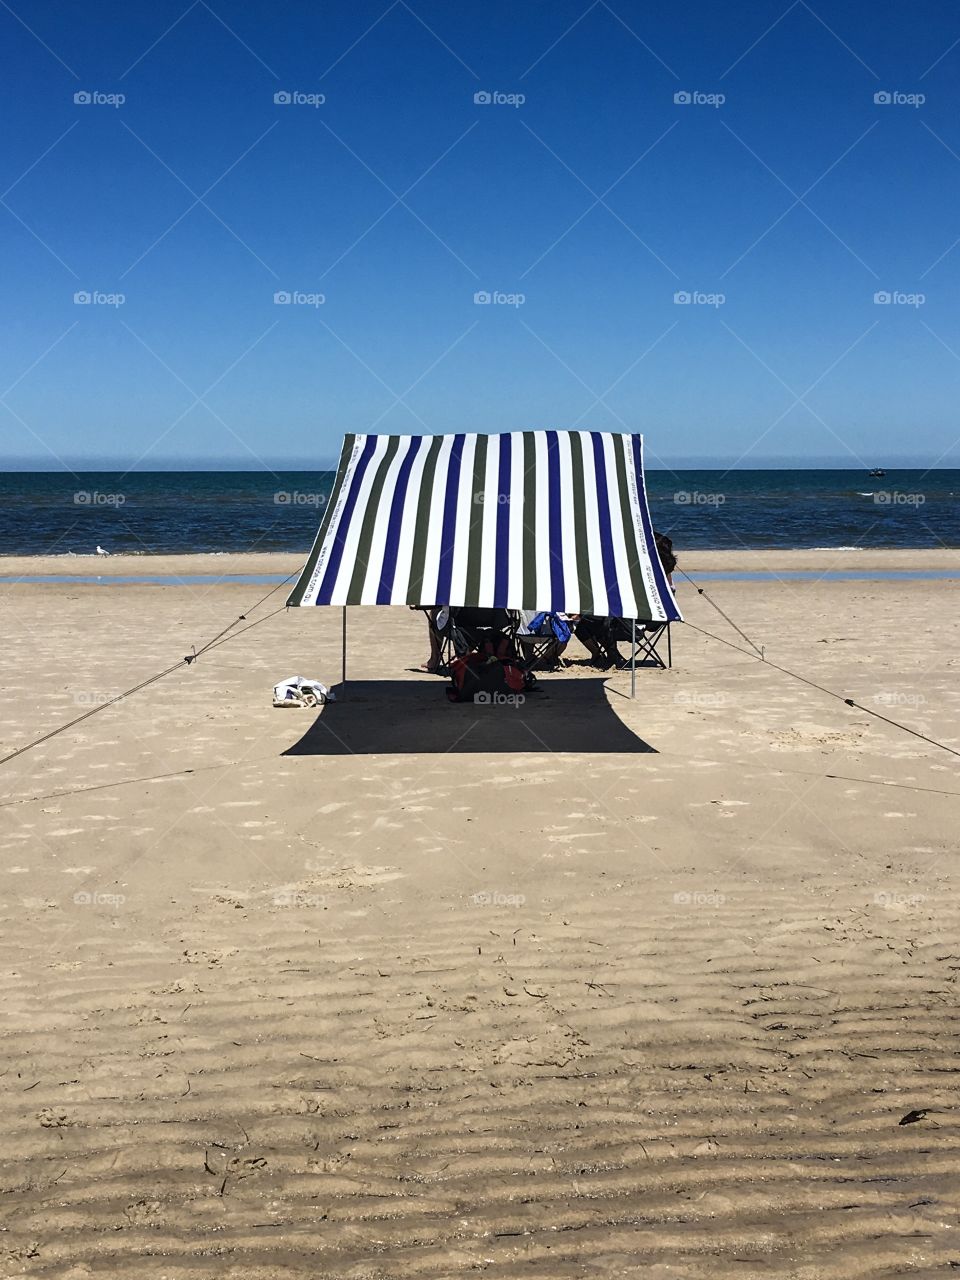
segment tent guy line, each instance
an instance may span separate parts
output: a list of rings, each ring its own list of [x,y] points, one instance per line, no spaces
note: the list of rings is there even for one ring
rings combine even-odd
[[[4,765],[18,757],[88,719],[94,715],[126,699],[196,661],[199,657],[229,640],[234,639],[285,610],[287,605],[282,606],[238,631],[229,634],[238,623],[243,621],[272,595],[296,575],[291,574],[236,618],[199,649],[193,651],[168,667],[50,731],[16,749],[0,758],[0,766]]]
[[[829,696],[842,702],[848,706],[859,710],[960,758],[960,751],[913,728],[890,718],[856,701],[769,660],[763,655],[759,656],[724,638],[716,635],[686,620],[686,624],[702,635],[726,645],[749,658],[758,661]]]

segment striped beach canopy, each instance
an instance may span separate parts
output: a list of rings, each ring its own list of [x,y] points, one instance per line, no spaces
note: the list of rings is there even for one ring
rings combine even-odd
[[[287,604],[294,605],[440,605],[542,610],[661,621],[681,618],[656,551],[645,490],[641,436],[584,431],[531,431],[489,435],[471,434],[424,436],[347,435],[315,544]]]

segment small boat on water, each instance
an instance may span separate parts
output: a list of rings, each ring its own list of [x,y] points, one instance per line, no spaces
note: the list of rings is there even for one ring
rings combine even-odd
[[[875,478],[881,478],[885,477],[886,473],[882,468],[874,468],[868,473],[870,477]]]

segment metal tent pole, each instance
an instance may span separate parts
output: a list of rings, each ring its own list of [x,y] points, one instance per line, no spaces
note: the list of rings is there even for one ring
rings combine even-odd
[[[631,643],[632,647],[631,660],[631,698],[635,699],[636,689],[636,618],[631,619]]]
[[[341,674],[341,690],[345,690],[346,678],[346,656],[347,634],[347,608],[344,604],[342,611],[342,651]]]

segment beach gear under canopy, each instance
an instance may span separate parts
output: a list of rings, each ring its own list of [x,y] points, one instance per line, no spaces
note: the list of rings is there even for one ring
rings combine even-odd
[[[291,605],[442,605],[590,614],[657,621],[681,619],[656,551],[643,477],[642,438],[638,435],[577,431],[531,431],[490,435],[466,434],[428,436],[347,435],[334,483],[313,549],[287,603]]]

